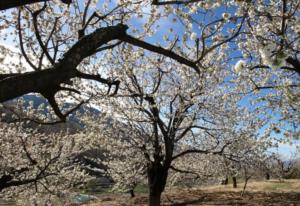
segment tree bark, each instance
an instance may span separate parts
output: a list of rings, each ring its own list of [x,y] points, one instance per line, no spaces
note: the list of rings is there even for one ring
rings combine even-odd
[[[237,188],[237,180],[235,176],[232,177],[233,184],[233,188]]]
[[[149,199],[149,206],[160,206],[161,198],[161,194],[159,194],[155,196],[152,195],[152,197],[150,194]]]
[[[149,206],[160,206],[161,195],[165,188],[166,183],[168,174],[168,167],[163,166],[159,161],[155,161],[148,165],[148,170],[147,172],[148,176],[149,196]]]
[[[9,77],[1,81],[0,82],[0,103],[28,93],[40,93],[47,90],[52,88],[75,76],[70,70],[64,70],[64,71],[57,69],[47,69],[42,71],[30,72],[26,73],[17,75],[12,77]]]
[[[245,180],[243,190],[241,194],[241,196],[243,196],[245,192],[247,185],[247,184],[251,177],[251,176],[252,175],[248,176],[248,172],[247,168],[244,168],[244,182]]]
[[[270,180],[270,174],[267,172],[266,171],[265,178],[266,180]]]
[[[291,57],[288,57],[286,60],[287,62],[293,66],[294,67],[289,70],[292,70],[298,73],[299,76],[300,74],[300,62],[298,61],[299,60]]]
[[[245,180],[243,190],[241,194],[241,196],[243,196],[245,192],[247,186],[248,180],[251,178],[246,177]]]

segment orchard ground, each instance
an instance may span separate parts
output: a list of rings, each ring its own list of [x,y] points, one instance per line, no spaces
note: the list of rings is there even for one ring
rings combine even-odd
[[[162,205],[167,206],[183,206],[187,205],[192,206],[201,205],[206,206],[221,205],[223,206],[228,205],[238,205],[261,206],[265,205],[280,206],[300,206],[300,179],[294,179],[292,180],[285,180],[281,182],[279,180],[259,181],[261,182],[250,181],[243,197],[241,194],[244,184],[240,183],[237,188],[232,188],[232,185],[228,185],[224,186],[222,185],[197,188],[188,188],[182,189],[178,188],[167,189],[162,196]],[[148,198],[147,197],[147,193],[143,192],[136,192],[136,197],[134,198],[124,197],[124,195],[118,195],[110,193],[103,193],[99,195],[99,201],[87,205],[90,206],[122,206],[147,205]]]

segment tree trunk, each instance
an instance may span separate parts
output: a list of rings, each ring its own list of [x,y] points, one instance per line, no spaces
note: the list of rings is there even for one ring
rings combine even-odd
[[[133,198],[135,197],[134,189],[132,189],[128,192],[130,193],[130,197]]]
[[[243,190],[241,196],[243,196],[245,192],[247,186],[248,180],[251,178],[247,178],[246,176],[244,185]]]
[[[227,185],[228,183],[228,178],[227,176],[224,180],[223,179],[221,184],[223,185]]]
[[[228,177],[226,177],[226,179],[224,181],[224,185],[227,185],[228,183]]]
[[[156,161],[154,162],[153,162],[148,165],[148,169],[147,173],[148,177],[149,195],[149,206],[160,206],[160,201],[162,192],[164,191],[167,179],[168,173],[168,167],[164,167],[160,162]]]
[[[160,206],[161,196],[161,194],[155,196],[151,196],[150,194],[149,199],[149,206]]]
[[[265,175],[265,179],[268,180],[270,180],[270,174],[267,172]]]
[[[248,176],[248,172],[246,168],[244,168],[244,179],[245,181],[242,193],[241,192],[241,196],[243,196],[245,192],[247,185],[248,182],[251,177],[251,176],[252,175]]]
[[[237,188],[237,180],[235,176],[232,177],[233,184],[233,188]]]

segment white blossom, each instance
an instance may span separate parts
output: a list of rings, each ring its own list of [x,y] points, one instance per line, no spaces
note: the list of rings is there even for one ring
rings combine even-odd
[[[191,33],[191,38],[190,36],[191,40],[195,41],[197,38],[197,34],[194,32]]]
[[[243,71],[244,68],[245,70],[246,62],[244,60],[239,60],[235,65],[234,67],[234,71],[239,74],[239,73]]]

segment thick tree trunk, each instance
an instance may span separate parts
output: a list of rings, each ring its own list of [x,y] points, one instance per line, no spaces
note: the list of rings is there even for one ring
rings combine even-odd
[[[149,206],[160,206],[161,196],[161,194],[155,196],[151,196],[150,194],[149,199]]]
[[[160,201],[162,192],[164,191],[167,179],[168,173],[168,168],[163,166],[160,162],[155,162],[148,165],[148,169],[147,173],[148,175],[149,195],[149,206],[160,206]]]
[[[233,184],[233,188],[237,188],[237,180],[235,176],[232,177]]]

